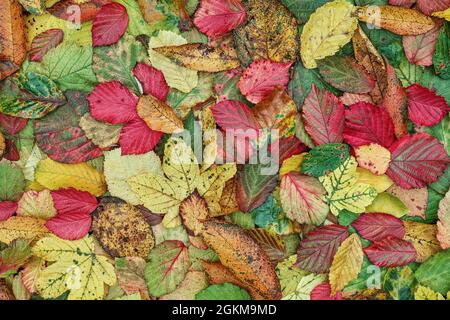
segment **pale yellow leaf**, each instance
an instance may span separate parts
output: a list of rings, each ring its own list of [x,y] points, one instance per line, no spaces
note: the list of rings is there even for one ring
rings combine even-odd
[[[18,203],[17,216],[27,216],[47,220],[55,216],[56,216],[57,212],[54,206],[53,199],[49,190],[44,190],[40,192],[32,191],[28,191],[24,193]]]
[[[389,166],[391,159],[391,154],[389,150],[380,145],[372,143],[374,144],[361,146],[354,148],[356,157],[358,162],[359,166],[366,169],[370,171],[376,175],[381,175],[385,174]]]

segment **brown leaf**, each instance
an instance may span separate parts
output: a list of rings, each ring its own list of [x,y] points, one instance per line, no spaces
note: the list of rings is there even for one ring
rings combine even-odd
[[[99,206],[93,214],[93,221],[92,228],[94,236],[100,243],[106,252],[113,257],[135,256],[145,258],[147,258],[149,251],[153,248],[155,243],[152,230],[144,216],[138,208],[127,203],[117,198],[109,197],[103,198]]]
[[[232,178],[226,182],[225,186],[223,190],[221,199],[220,200],[221,211],[220,212],[215,214],[211,213],[210,214],[211,217],[215,217],[217,216],[230,214],[235,212],[239,210],[237,201],[236,188],[237,182],[236,178]]]
[[[286,258],[286,250],[283,238],[279,235],[272,231],[264,229],[250,229],[248,231],[251,237],[258,242],[263,249],[267,254],[272,262],[276,263]]]
[[[413,9],[393,6],[367,6],[363,7],[359,7],[356,11],[359,20],[390,31],[399,35],[417,35],[425,33],[433,29],[434,23],[431,18]]]
[[[137,107],[137,112],[141,119],[142,118],[150,129],[170,134],[173,133],[178,132],[183,130],[183,123],[178,117],[173,109],[165,103],[161,101],[150,95],[145,95],[140,98]]]
[[[416,250],[417,254],[416,261],[421,263],[425,261],[430,257],[441,250],[440,245],[436,237],[437,231],[437,226],[428,224],[411,221],[403,221],[405,232],[403,239],[412,243]]]
[[[6,141],[3,134],[0,131],[0,159],[2,158],[6,149]]]
[[[135,293],[144,293],[148,292],[147,285],[145,281],[144,270],[146,265],[146,261],[140,257],[126,257],[122,258],[116,258],[116,272],[119,284],[122,289],[125,293],[129,295]]]
[[[0,279],[0,301],[3,300],[16,300],[13,294],[6,284],[5,281],[6,280]]]
[[[211,221],[205,223],[205,229],[203,233],[203,237],[210,247],[217,253],[222,264],[230,269],[236,278],[251,287],[267,300],[281,299],[281,291],[280,284],[271,261],[265,252],[249,234],[243,229],[236,225]]]
[[[385,62],[364,32],[361,27],[358,27],[353,37],[353,45],[355,57],[359,64],[363,66],[368,73],[373,76],[376,81],[375,88],[370,93],[371,98],[376,104],[380,104],[383,100],[384,93],[387,87],[387,78]]]
[[[157,52],[173,60],[178,64],[190,69],[207,72],[218,72],[230,70],[239,67],[240,63],[237,57],[237,54],[234,47],[213,48],[201,43],[194,43],[178,46],[162,47],[153,49]]]
[[[237,279],[230,269],[227,268],[219,262],[209,262],[203,261],[202,265],[205,271],[208,275],[210,283],[213,284],[217,284],[230,283],[238,286],[243,288],[248,291],[251,296],[254,300],[264,300],[264,295],[261,295],[258,291]]]
[[[287,132],[294,121],[294,117],[297,112],[297,109],[295,103],[282,87],[278,87],[252,109],[253,113],[261,128],[274,129],[278,129],[281,135]]]
[[[182,218],[185,226],[196,235],[200,235],[203,230],[204,226],[202,222],[208,218],[208,210],[207,206],[206,201],[195,192],[182,202],[180,205],[179,211]]]
[[[395,131],[395,135],[399,138],[407,134],[407,129],[404,117],[403,116],[406,112],[407,98],[406,93],[402,85],[396,75],[395,70],[390,64],[386,63],[387,77],[387,85],[383,101],[381,107],[385,108],[389,114],[393,122]]]
[[[26,57],[25,37],[24,24],[22,17],[22,6],[15,0],[2,0],[0,3],[0,80],[4,79],[18,70]]]

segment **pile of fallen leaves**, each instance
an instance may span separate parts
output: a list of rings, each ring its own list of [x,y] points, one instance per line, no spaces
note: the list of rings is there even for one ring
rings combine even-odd
[[[450,0],[1,0],[0,10],[0,299],[290,299],[294,300],[343,299],[450,300],[450,158]],[[271,172],[268,161],[250,161],[256,150],[265,150],[277,167]],[[233,144],[247,132],[244,143]],[[183,132],[190,133],[191,139],[183,139]]]

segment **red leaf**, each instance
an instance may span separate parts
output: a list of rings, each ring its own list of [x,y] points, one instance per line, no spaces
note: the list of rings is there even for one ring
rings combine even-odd
[[[199,8],[195,14],[194,23],[195,25],[201,32],[206,34],[211,37],[218,37],[234,29],[243,23],[246,18],[246,12],[240,0],[201,0]]]
[[[408,109],[409,119],[417,125],[432,126],[440,122],[446,115],[450,109],[446,101],[443,97],[436,95],[436,93],[418,84],[414,84],[406,89],[408,99]]]
[[[308,150],[308,147],[303,144],[297,137],[294,136],[290,137],[283,137],[269,146],[269,150],[272,155],[277,154],[279,155],[279,163],[281,163],[285,160],[295,155],[297,155]]]
[[[315,287],[310,294],[310,299],[313,300],[342,300],[342,294],[340,291],[336,292],[336,295],[332,296],[331,293],[331,287],[329,283],[322,283]]]
[[[113,0],[92,0],[88,2],[79,4],[71,0],[63,0],[58,2],[51,7],[47,9],[48,12],[57,17],[69,21],[74,22],[74,17],[77,13],[77,9],[79,8],[80,16],[80,21],[81,23],[92,20],[94,19],[97,13],[103,5],[111,2]]]
[[[15,135],[24,129],[24,128],[27,124],[28,120],[23,118],[11,116],[7,115],[3,113],[0,113],[0,126],[2,130],[3,131],[10,135]]]
[[[416,1],[417,0],[389,0],[389,3],[390,5],[399,6],[410,8]]]
[[[450,7],[450,0],[417,0],[417,5],[421,12],[422,11],[425,15],[430,15],[434,12],[441,11],[443,11]]]
[[[20,155],[16,145],[14,141],[13,140],[5,139],[5,149],[3,157],[6,159],[10,161],[16,161],[20,160]]]
[[[135,119],[124,126],[121,131],[120,136],[119,142],[121,149],[123,155],[138,154],[143,154],[153,150],[160,140],[164,133],[152,130],[147,126],[145,122],[140,119]]]
[[[305,100],[303,108],[303,117],[305,121],[305,128],[317,146],[318,145],[332,143],[339,143],[343,141],[344,117],[344,107],[337,97],[328,91],[319,89],[313,84],[310,92]]]
[[[71,214],[58,214],[56,217],[52,218],[46,222],[46,227],[52,232],[59,237],[66,240],[77,240],[82,238],[89,232],[92,222],[91,216],[81,213],[73,213]]]
[[[96,198],[87,192],[80,191],[73,189],[64,189],[60,190],[51,192],[55,207],[59,215],[69,215],[78,213],[88,215],[94,211],[98,207],[98,202]]]
[[[407,129],[406,124],[403,118],[403,113],[405,113],[407,99],[405,90],[398,79],[394,68],[390,64],[386,62],[387,82],[387,87],[385,92],[383,101],[381,107],[385,109],[389,114],[392,120],[394,126],[395,132],[396,137],[399,138],[407,134]]]
[[[162,72],[158,70],[151,66],[142,63],[138,63],[133,71],[134,76],[139,80],[143,88],[144,94],[151,95],[164,102],[165,102],[169,93],[169,87],[166,81]]]
[[[394,267],[403,266],[408,264],[416,260],[416,251],[414,247],[410,242],[394,237],[390,237],[390,236],[379,241],[374,242],[369,246],[363,249],[368,258],[374,265],[381,267]]]
[[[260,129],[259,125],[254,116],[251,109],[245,104],[241,102],[237,101],[226,100],[221,102],[220,102],[213,107],[211,109],[216,122],[223,130],[235,130],[239,129],[244,130],[253,130],[253,134],[250,135],[254,138],[255,132]]]
[[[50,29],[44,32],[43,32],[38,35],[32,40],[30,52],[30,61],[41,62],[45,54],[51,49],[56,47],[63,41],[64,37],[64,32],[60,29]]]
[[[96,120],[103,121],[114,124],[126,123],[134,119],[138,118],[136,108],[138,101],[138,97],[125,86],[116,81],[99,84],[88,97],[91,114]]]
[[[117,3],[110,3],[103,6],[99,11],[95,17],[92,28],[92,32],[93,46],[111,45],[117,42],[122,36],[125,32],[128,26],[128,16],[126,8],[122,5]]]
[[[417,133],[419,134],[408,135],[401,138],[390,147],[391,157],[391,162],[386,174],[397,184],[401,187],[406,189],[419,188],[425,187],[429,184],[438,180],[445,170],[450,160],[446,153],[444,147],[437,139],[426,133]]]
[[[347,143],[354,147],[375,143],[383,146],[387,148],[391,146],[394,141],[394,126],[388,112],[370,103],[360,102],[345,110],[345,126],[343,134],[346,143]]]
[[[8,219],[16,212],[17,208],[18,207],[17,202],[7,201],[4,201],[0,202],[0,221],[3,221]]]
[[[286,89],[289,79],[289,70],[292,64],[293,63],[278,63],[268,60],[260,60],[252,63],[244,72],[238,84],[238,86],[242,94],[252,103],[258,103],[268,95],[278,86],[280,86]]]
[[[423,66],[429,66],[433,65],[433,57],[435,52],[437,39],[440,31],[441,24],[436,23],[435,27],[427,33],[415,36],[404,36],[402,41],[405,53],[410,63]]]
[[[352,224],[352,225],[362,237],[366,239],[371,241],[375,241],[380,240],[388,236],[396,237],[402,239],[405,233],[403,224],[401,220],[389,214],[381,213],[367,213],[358,217]]]
[[[335,254],[339,246],[348,236],[347,227],[335,224],[319,227],[306,235],[306,236],[300,244],[297,253],[297,259],[296,266],[307,271],[315,273],[323,273],[328,272]]]

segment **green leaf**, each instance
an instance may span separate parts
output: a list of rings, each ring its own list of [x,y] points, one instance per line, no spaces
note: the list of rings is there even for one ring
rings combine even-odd
[[[348,145],[344,144],[332,143],[334,144],[326,144],[318,146],[311,150],[304,158],[302,165],[302,173],[316,177],[322,176],[334,170],[344,163],[344,162],[349,156],[349,149]]]
[[[435,223],[438,217],[437,213],[438,211],[440,201],[444,198],[446,193],[450,188],[450,168],[448,168],[445,173],[441,176],[439,180],[428,187],[428,199],[427,208],[425,213],[426,217],[426,222],[431,223]]]
[[[370,262],[366,256],[364,256],[363,263],[361,270],[357,278],[351,281],[343,290],[345,292],[349,292],[360,291],[368,289],[368,287],[377,288],[381,288],[382,280],[383,280],[383,276],[386,270],[385,268],[380,268],[374,265]]]
[[[35,119],[40,118],[52,111],[59,106],[63,105],[66,101],[65,97],[63,93],[54,82],[47,77],[33,72],[27,72],[16,77],[7,79],[1,86],[0,105],[0,111],[6,114],[19,117]]]
[[[230,283],[219,284],[211,285],[207,288],[203,290],[196,295],[196,300],[251,300],[249,294],[243,289],[237,286]]]
[[[129,35],[124,35],[117,43],[111,46],[99,46],[94,48],[93,61],[92,67],[99,82],[107,82],[116,80],[127,86],[137,94],[140,94],[140,87],[132,72],[137,62],[142,62],[145,58],[146,54],[144,46]]]
[[[7,247],[0,252],[0,278],[4,277],[9,274],[16,273],[17,269],[27,262],[27,260],[32,256],[31,248],[28,241],[23,239],[16,239],[10,243]]]
[[[407,266],[394,268],[390,268],[386,273],[384,277],[383,286],[384,290],[388,292],[394,300],[414,300],[414,295],[413,290],[417,282],[414,275],[414,272],[417,268],[414,263]]]
[[[282,292],[284,297],[293,293],[294,293],[300,280],[308,274],[308,272],[301,269],[293,265],[297,262],[297,255],[293,255],[288,258],[282,261],[277,264],[276,269],[277,274],[280,281]]]
[[[439,123],[431,127],[425,127],[425,131],[427,132],[439,140],[445,147],[447,153],[450,157],[450,116],[448,113],[447,116]]]
[[[383,29],[375,28],[369,28],[367,24],[361,24],[364,31],[378,51],[388,59],[389,63],[395,67],[398,67],[402,59],[406,59],[402,43],[402,37],[391,32]]]
[[[15,201],[19,200],[25,188],[25,179],[23,173],[21,169],[7,162],[2,162],[4,163],[0,163],[0,200],[5,201]]]
[[[255,228],[255,224],[252,215],[238,211],[230,215],[230,217],[233,223],[246,229],[251,229]]]
[[[150,294],[155,297],[159,297],[175,290],[178,285],[183,281],[190,266],[190,264],[187,247],[180,241],[166,241],[156,246],[150,253],[148,262],[145,269],[145,277]]]
[[[48,52],[44,57],[43,61],[39,64],[30,64],[30,69],[46,76],[55,82],[61,90],[65,91],[69,89],[71,90],[90,91],[92,90],[97,82],[94,74],[92,70],[92,47],[88,46],[80,46],[70,42],[65,42]]]
[[[345,226],[350,226],[352,222],[358,218],[359,216],[359,215],[346,210],[342,210],[339,214],[338,219],[339,224]]]
[[[300,24],[304,24],[308,21],[310,16],[315,10],[331,0],[281,0],[282,3],[292,12],[299,22]]]
[[[267,228],[273,230],[279,234],[283,234],[288,228],[289,224],[289,220],[285,216],[281,208],[273,196],[274,195],[269,195],[266,201],[262,205],[251,211],[254,221],[257,226],[261,228]]]
[[[450,291],[450,249],[446,250],[438,253],[430,258],[421,265],[416,271],[415,276],[419,283],[435,291],[445,295]]]
[[[436,49],[435,54],[433,58],[434,69],[437,75],[443,79],[448,80],[450,79],[450,23],[446,22],[442,28],[439,34],[436,45]]]

